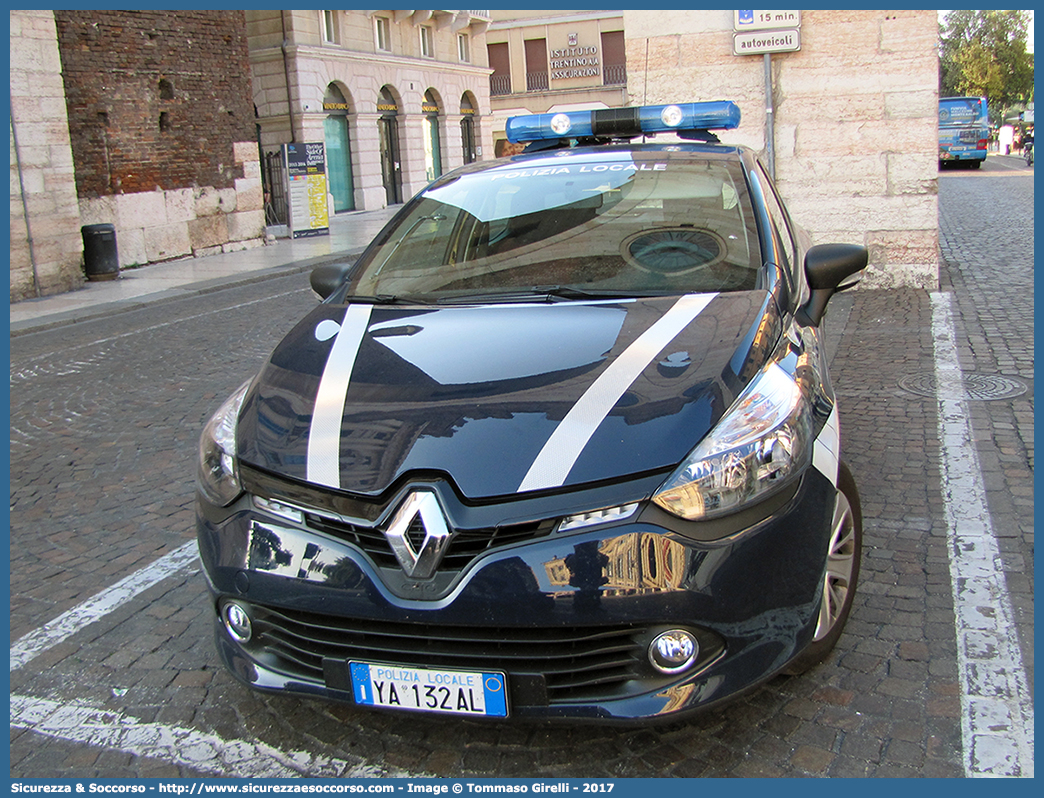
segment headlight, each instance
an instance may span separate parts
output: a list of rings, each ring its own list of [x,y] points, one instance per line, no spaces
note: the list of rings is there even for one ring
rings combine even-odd
[[[200,439],[197,472],[197,486],[208,501],[219,506],[227,506],[241,493],[236,456],[236,427],[238,414],[250,384],[249,380],[226,400],[205,426]]]
[[[767,496],[799,474],[809,461],[811,448],[811,415],[809,406],[795,381],[776,364],[771,364],[749,386],[706,438],[701,442],[654,496],[653,501],[668,512],[690,521],[702,520],[726,514]]]

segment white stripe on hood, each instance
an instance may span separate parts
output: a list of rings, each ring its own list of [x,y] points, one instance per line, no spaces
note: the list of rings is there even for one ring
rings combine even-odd
[[[308,438],[306,468],[307,481],[336,489],[340,489],[340,443],[346,397],[354,364],[368,327],[372,305],[350,305],[338,329],[319,383]],[[317,339],[326,340],[329,336],[326,332],[337,326],[335,321],[325,320],[318,325],[315,332]]]
[[[537,456],[517,490],[521,492],[561,487],[582,452],[613,407],[658,354],[715,298],[717,294],[684,295],[657,321],[628,346],[625,351],[602,372],[561,421]]]

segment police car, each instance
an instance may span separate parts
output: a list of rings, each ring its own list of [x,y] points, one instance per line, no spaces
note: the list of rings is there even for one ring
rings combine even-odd
[[[723,702],[781,672],[797,673],[824,659],[843,631],[859,573],[861,522],[858,492],[839,452],[838,409],[827,372],[821,329],[827,301],[867,264],[866,249],[842,244],[807,246],[752,152],[720,143],[715,131],[737,127],[740,109],[729,101],[537,115],[509,119],[508,138],[529,143],[523,155],[465,166],[436,180],[400,210],[354,265],[317,268],[311,283],[324,300],[287,335],[258,374],[225,402],[206,427],[200,442],[197,509],[199,548],[211,592],[219,656],[235,676],[256,689],[328,698],[370,707],[471,717],[632,721],[676,716]]]

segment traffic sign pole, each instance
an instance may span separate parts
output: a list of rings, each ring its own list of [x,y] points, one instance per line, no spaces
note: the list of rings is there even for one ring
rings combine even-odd
[[[733,53],[737,56],[763,54],[766,104],[765,140],[767,167],[771,179],[775,179],[774,110],[771,52],[793,52],[801,49],[800,34],[801,12],[782,10],[736,10],[734,14]]]
[[[763,56],[764,62],[766,105],[766,142],[768,169],[771,180],[775,180],[774,124],[774,113],[773,90],[771,67],[771,54],[766,52]]]

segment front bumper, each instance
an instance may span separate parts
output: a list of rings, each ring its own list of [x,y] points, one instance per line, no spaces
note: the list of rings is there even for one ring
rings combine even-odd
[[[531,534],[509,538],[506,545],[474,556],[458,570],[422,581],[405,580],[394,564],[330,527],[261,511],[247,495],[225,510],[197,502],[199,547],[212,596],[219,654],[232,673],[254,688],[353,702],[347,663],[361,661],[425,668],[503,672],[507,675],[509,718],[622,721],[676,716],[736,697],[778,672],[811,641],[819,606],[836,488],[811,467],[790,494],[776,499],[760,520],[715,540],[694,540],[690,526],[650,505],[623,522],[564,533],[536,524]],[[685,628],[699,640],[700,654],[691,668],[671,677],[654,670],[646,654],[649,643],[660,631]],[[223,629],[219,607],[231,598],[250,608],[256,630],[249,643],[239,644]]]

